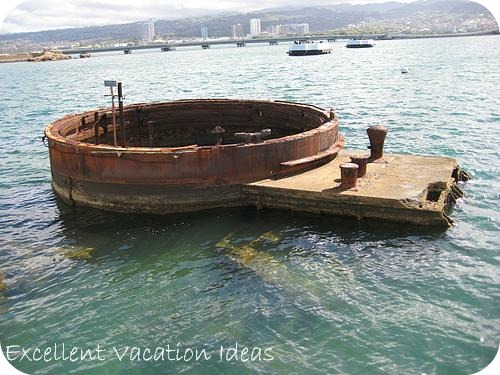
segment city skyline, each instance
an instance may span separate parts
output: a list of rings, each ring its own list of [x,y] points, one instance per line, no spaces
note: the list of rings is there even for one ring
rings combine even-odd
[[[23,2],[10,11],[6,9],[10,3],[19,2],[19,0],[12,0],[1,6],[4,13],[5,20],[0,16],[1,27],[0,34],[13,33],[88,26],[111,25],[134,22],[139,22],[149,19],[153,16],[157,19],[169,20],[197,16],[208,16],[220,14],[225,12],[240,13],[283,7],[293,8],[303,6],[303,2],[296,0],[274,0],[271,6],[267,1],[260,0],[238,1],[233,2],[223,1],[208,4],[197,0],[186,1],[170,0],[160,4],[156,1],[146,0],[139,5],[133,0],[96,0],[89,2],[82,0],[70,0],[63,3],[53,0],[40,0]],[[387,0],[311,0],[306,6],[331,6],[341,4],[369,4],[390,2]],[[492,0],[475,0],[475,2],[486,6],[490,12],[498,17],[499,6]],[[416,0],[398,0],[399,3],[410,3]]]

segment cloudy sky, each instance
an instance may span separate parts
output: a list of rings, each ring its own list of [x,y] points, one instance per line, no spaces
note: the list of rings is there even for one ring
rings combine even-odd
[[[1,32],[8,33],[60,28],[96,25],[117,24],[145,20],[151,17],[158,19],[170,19],[212,14],[226,11],[231,12],[245,12],[263,9],[292,6],[329,5],[341,3],[368,3],[383,2],[388,0],[252,0],[100,0],[33,0],[21,3],[7,15],[2,25]],[[401,2],[409,2],[413,0],[397,0]]]
[[[193,16],[208,15],[223,12],[243,12],[280,7],[299,7],[315,5],[331,5],[341,3],[367,3],[384,2],[389,0],[64,0],[33,0],[29,1],[15,0],[0,0],[0,10],[6,14],[0,33],[7,33],[33,31],[61,28],[97,25],[117,24],[145,20],[152,17],[159,19],[172,19]],[[495,2],[499,0],[475,0],[482,3]],[[415,0],[395,0],[401,2],[410,2]],[[20,4],[10,11],[15,3]]]

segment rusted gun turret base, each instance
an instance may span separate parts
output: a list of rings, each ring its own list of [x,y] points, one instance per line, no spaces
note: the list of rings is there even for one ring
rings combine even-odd
[[[344,150],[331,162],[315,169],[293,176],[274,180],[268,179],[243,186],[242,193],[245,199],[259,207],[277,208],[308,212],[365,218],[378,219],[416,224],[449,227],[453,222],[445,213],[446,209],[456,198],[455,190],[460,191],[453,176],[457,176],[458,164],[454,159],[442,157],[403,155],[385,155],[383,163],[368,163],[366,176],[358,180],[356,188],[344,189],[340,183],[340,165],[349,162],[349,156],[357,151]]]
[[[442,157],[386,154],[382,162],[368,163],[366,175],[362,178],[358,178],[356,187],[348,189],[341,186],[340,165],[349,161],[354,150],[343,150],[335,159],[314,169],[286,177],[262,180],[254,183],[225,185],[208,187],[195,184],[189,186],[109,184],[75,181],[53,172],[53,185],[57,194],[70,204],[93,207],[113,211],[161,214],[225,207],[254,206],[261,208],[274,208],[316,213],[355,217],[359,219],[378,219],[422,225],[449,227],[453,222],[446,214],[446,209],[463,195],[456,180],[467,180],[467,175],[461,172],[456,161],[452,158]]]

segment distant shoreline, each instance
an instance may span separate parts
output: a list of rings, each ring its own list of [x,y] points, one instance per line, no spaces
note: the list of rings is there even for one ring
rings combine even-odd
[[[439,38],[457,37],[472,36],[479,36],[496,35],[500,34],[499,30],[485,30],[487,31],[471,32],[460,33],[440,34],[397,34],[389,37],[394,40],[398,39],[416,39]],[[389,40],[387,39],[380,39],[383,40]]]
[[[0,57],[0,63],[6,63],[21,62],[28,61],[28,58],[32,55],[28,54],[1,54]]]
[[[25,62],[31,62],[54,61],[71,59],[71,56],[68,56],[59,51],[55,50],[45,50],[42,52],[31,53],[19,54],[6,54],[0,55],[0,63]]]
[[[399,34],[376,38],[376,40],[395,40],[418,39],[446,38],[455,37],[481,36],[496,35],[500,34],[499,30],[490,30],[486,31],[460,33],[440,34]],[[0,54],[0,63],[28,62],[33,57],[33,53],[19,54]],[[322,38],[331,37],[327,35],[310,36],[309,38],[318,40]],[[360,35],[360,38],[370,38],[370,35],[364,34],[366,35]],[[336,39],[343,39],[342,35],[338,35]],[[152,46],[148,48],[154,48],[160,46]],[[99,52],[97,49],[92,52]],[[284,42],[290,40],[282,40]],[[279,37],[277,41],[280,41]]]

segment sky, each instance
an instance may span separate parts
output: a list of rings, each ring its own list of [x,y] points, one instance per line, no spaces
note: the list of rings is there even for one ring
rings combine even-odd
[[[33,0],[29,1],[17,0],[0,0],[0,23],[5,16],[1,26],[0,33],[11,33],[73,27],[104,25],[144,21],[152,17],[156,19],[175,19],[196,16],[217,14],[223,12],[247,12],[264,9],[290,7],[323,6],[349,2],[354,4],[377,3],[385,2],[389,0],[64,0]],[[485,5],[499,0],[475,0]],[[395,0],[408,3],[416,0]],[[494,10],[488,6],[489,11]]]
[[[8,13],[1,27],[1,33],[9,33],[73,27],[118,24],[146,20],[152,17],[159,19],[172,19],[215,14],[223,12],[248,12],[257,10],[281,7],[300,7],[316,5],[330,5],[349,2],[358,4],[384,2],[384,0],[256,0],[65,0],[34,0],[23,2]],[[401,2],[410,2],[413,0],[397,0]]]

